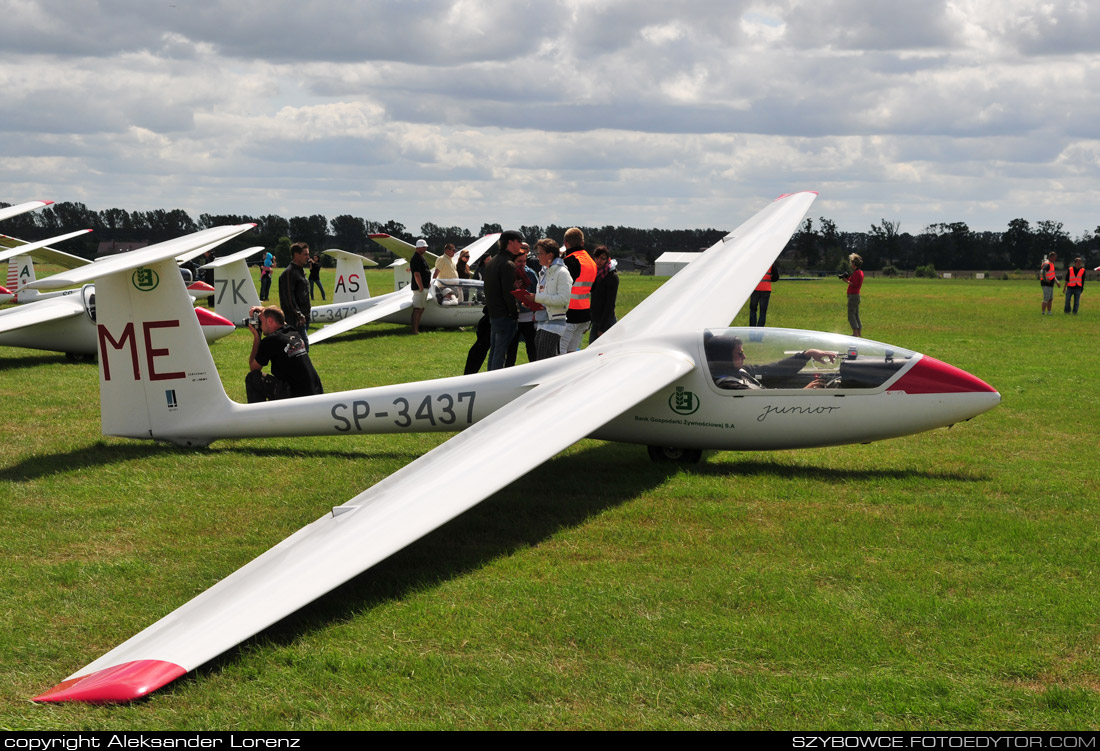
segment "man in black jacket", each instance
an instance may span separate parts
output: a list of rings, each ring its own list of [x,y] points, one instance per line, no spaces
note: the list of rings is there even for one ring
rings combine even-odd
[[[504,368],[507,349],[518,330],[518,311],[517,300],[512,294],[516,281],[516,260],[525,253],[522,246],[523,238],[518,231],[510,230],[502,233],[498,241],[499,251],[487,267],[484,280],[484,291],[490,322],[491,332],[488,371]]]
[[[280,276],[278,283],[280,307],[289,326],[297,330],[308,348],[308,339],[307,335],[311,308],[309,283],[303,268],[309,263],[309,246],[302,241],[291,245],[291,262]]]

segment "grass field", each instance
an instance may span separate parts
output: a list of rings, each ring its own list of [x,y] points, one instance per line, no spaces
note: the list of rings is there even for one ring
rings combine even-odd
[[[197,452],[100,436],[96,366],[30,350],[0,349],[0,395],[6,438],[0,446],[0,594],[0,727],[18,729],[648,728],[653,729],[1068,729],[1100,726],[1100,519],[1096,470],[1100,385],[1091,362],[1100,328],[1100,292],[1087,287],[1079,316],[1039,317],[1039,285],[1020,282],[873,279],[864,288],[863,317],[867,336],[936,356],[980,376],[1002,391],[1001,407],[954,428],[868,445],[774,453],[721,453],[687,469],[651,464],[643,447],[584,440],[464,515],[319,601],[143,701],[124,706],[36,705],[28,700],[215,583],[289,534],[446,439],[445,435],[367,436],[226,441]],[[443,330],[410,337],[401,326],[382,326],[314,349],[313,359],[329,391],[459,373],[473,333]],[[777,284],[768,324],[846,333],[843,284],[830,279]],[[250,336],[240,331],[211,347],[230,396],[241,401]],[[620,314],[655,289],[661,280],[627,275],[622,282]],[[375,294],[392,289],[388,273],[368,273]],[[469,483],[493,466],[486,456],[470,466]]]

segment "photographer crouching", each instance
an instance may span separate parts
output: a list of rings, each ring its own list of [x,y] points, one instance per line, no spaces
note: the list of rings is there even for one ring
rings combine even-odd
[[[250,371],[245,378],[247,399],[250,403],[304,396],[323,393],[323,387],[309,356],[306,344],[299,332],[287,324],[282,310],[274,306],[263,308],[251,307],[247,324],[254,338],[249,360]],[[262,367],[271,363],[271,374],[263,374]]]

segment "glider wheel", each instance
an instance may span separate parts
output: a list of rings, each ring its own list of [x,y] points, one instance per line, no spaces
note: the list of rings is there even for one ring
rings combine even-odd
[[[702,450],[696,449],[686,449],[671,447],[656,446],[650,445],[647,449],[650,459],[656,462],[672,462],[688,464],[698,463],[702,456]]]

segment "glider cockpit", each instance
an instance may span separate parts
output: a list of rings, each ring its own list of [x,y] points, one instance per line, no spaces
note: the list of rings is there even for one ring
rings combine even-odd
[[[895,379],[918,354],[912,351],[866,339],[813,331],[755,328],[707,329],[703,335],[703,349],[710,383],[718,393],[738,392],[742,395],[760,390],[857,389],[871,391],[880,389]]]

